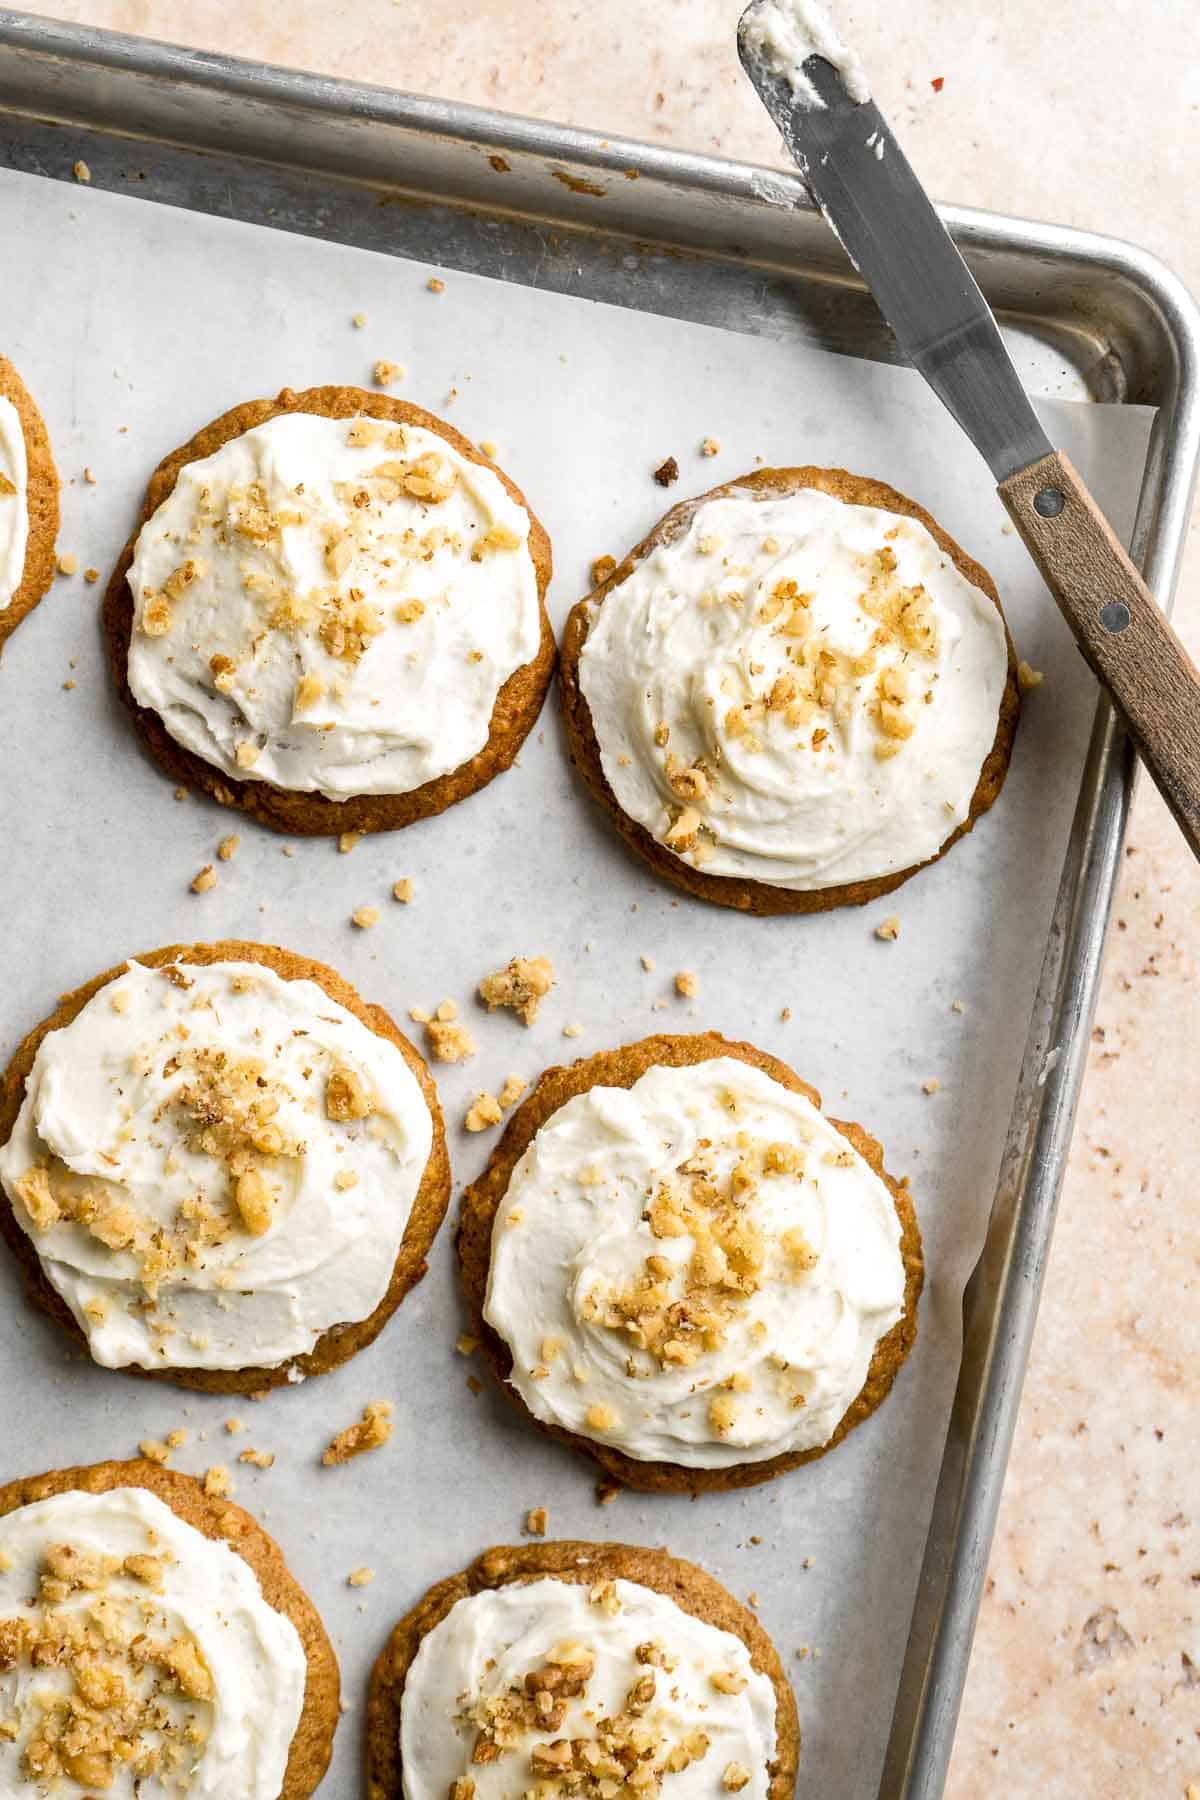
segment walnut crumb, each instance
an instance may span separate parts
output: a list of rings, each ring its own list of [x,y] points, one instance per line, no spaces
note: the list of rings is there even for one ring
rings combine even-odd
[[[368,1566],[361,1566],[351,1571],[347,1577],[348,1586],[359,1587],[368,1585],[375,1579],[375,1571]]]
[[[784,1006],[781,1010],[779,1015],[781,1022],[787,1022],[791,1020],[792,1016],[792,1009],[788,1006]]]
[[[170,1452],[168,1445],[160,1440],[146,1439],[140,1441],[138,1445],[139,1454],[147,1460],[160,1464],[166,1464],[169,1458]]]
[[[698,994],[698,979],[694,972],[683,969],[676,974],[674,983],[676,991],[682,998],[695,998]]]
[[[323,1454],[322,1463],[326,1466],[338,1466],[365,1452],[378,1448],[387,1443],[393,1433],[392,1404],[387,1401],[371,1401],[364,1407],[361,1420],[336,1435]]]
[[[485,1091],[478,1094],[466,1114],[464,1124],[466,1131],[475,1133],[485,1130],[499,1123],[502,1118],[502,1110],[498,1099],[489,1092]]]
[[[732,1761],[725,1765],[722,1775],[722,1785],[725,1790],[731,1792],[739,1792],[748,1785],[751,1779],[750,1771],[742,1764],[736,1761]]]
[[[719,441],[709,435],[701,440],[700,451],[702,456],[711,458],[717,455],[720,449]]]
[[[88,184],[91,180],[91,170],[86,161],[79,159],[74,162],[72,171],[74,179],[81,184]]]
[[[543,955],[529,958],[513,957],[505,968],[483,977],[478,986],[478,994],[490,1013],[502,1007],[514,1010],[526,1026],[531,1026],[536,1019],[541,1001],[556,983],[556,974],[552,962]]]
[[[941,1083],[939,1079],[935,1077],[931,1077],[922,1082],[922,1091],[927,1095],[932,1095],[940,1091]]]
[[[601,1478],[596,1485],[595,1493],[597,1505],[608,1506],[613,1503],[621,1491],[621,1484],[610,1478]]]
[[[248,1447],[240,1452],[238,1458],[239,1462],[249,1464],[264,1470],[272,1467],[275,1461],[275,1454],[269,1451],[251,1448]]]
[[[498,448],[492,439],[481,439],[479,447],[487,458],[492,461],[496,461],[498,456]]]
[[[378,922],[380,915],[379,909],[371,905],[365,905],[355,910],[351,917],[352,924],[360,929],[368,929],[372,927]]]
[[[431,276],[427,283],[427,287],[430,292],[436,294],[441,294],[445,289],[445,282],[437,276]]]
[[[202,1483],[205,1494],[211,1497],[224,1498],[232,1492],[232,1483],[229,1469],[223,1465],[212,1465],[204,1473]]]
[[[513,1106],[525,1092],[528,1084],[522,1076],[515,1074],[510,1074],[506,1079],[500,1091],[498,1098],[501,1107],[506,1110]]]
[[[596,558],[592,561],[590,570],[593,587],[598,588],[612,575],[617,566],[617,560],[612,556],[607,554]]]
[[[677,460],[673,455],[663,461],[653,472],[653,480],[662,487],[668,487],[678,479],[679,473],[679,466]]]
[[[337,847],[339,854],[350,854],[361,840],[364,834],[360,832],[347,831],[340,834],[337,841]]]
[[[600,1432],[612,1431],[620,1422],[613,1407],[603,1403],[596,1403],[589,1407],[585,1415],[585,1423],[589,1430]]]
[[[392,889],[393,899],[400,903],[407,904],[411,902],[413,895],[413,883],[411,878],[401,878],[394,883]]]
[[[883,920],[876,926],[874,936],[882,941],[891,942],[898,938],[900,930],[900,922],[898,916],[892,915]]]
[[[573,1039],[580,1037],[583,1033],[584,1028],[581,1022],[571,1022],[563,1027],[562,1035],[566,1038]]]
[[[375,362],[373,370],[373,378],[378,387],[387,388],[403,377],[404,373],[403,366],[393,361],[386,359],[380,359]]]
[[[164,1440],[169,1449],[177,1449],[183,1447],[189,1438],[187,1428],[177,1427],[167,1433]]]
[[[543,1505],[529,1510],[526,1515],[524,1528],[527,1535],[538,1537],[545,1537],[548,1525],[548,1511]]]
[[[68,577],[75,575],[79,567],[79,560],[76,554],[70,552],[59,554],[56,560],[57,571],[60,575]]]
[[[93,566],[88,566],[84,572],[84,579],[89,584],[95,584],[99,579],[99,570]]]
[[[951,1002],[951,1010],[956,1013],[961,1014],[965,1011],[965,1003],[960,999],[956,999]]]
[[[427,1041],[432,1054],[437,1061],[453,1065],[465,1061],[476,1053],[477,1047],[471,1035],[457,1018],[457,1007],[453,1001],[443,1001],[439,1005],[433,1018],[426,1014],[424,1019],[419,1021],[425,1024]],[[411,1016],[422,1009],[410,1009]]]
[[[224,1429],[228,1435],[237,1435],[245,1429],[244,1422],[239,1418],[235,1416],[230,1416],[224,1423]]]
[[[1027,661],[1022,660],[1018,663],[1017,672],[1017,680],[1019,691],[1025,693],[1041,685],[1044,679],[1043,673],[1032,667]]]
[[[210,864],[202,867],[194,877],[190,885],[191,891],[197,894],[209,891],[217,885],[218,880],[214,867]]]
[[[646,954],[642,954],[640,961],[642,969],[647,972],[653,972],[656,966],[655,960],[653,956]]]
[[[470,1358],[480,1346],[480,1338],[470,1333],[461,1333],[455,1343],[455,1353]]]
[[[364,329],[368,322],[368,316],[365,312],[359,311],[353,314],[351,318],[351,322],[355,329]]]
[[[217,854],[219,859],[226,862],[233,858],[240,846],[241,840],[239,835],[231,834],[222,839],[218,846]]]

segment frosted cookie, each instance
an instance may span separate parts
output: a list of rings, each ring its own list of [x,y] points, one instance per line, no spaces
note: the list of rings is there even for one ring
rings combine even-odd
[[[59,478],[44,421],[14,366],[0,354],[0,646],[44,596],[53,580],[59,516]]]
[[[436,1585],[396,1627],[373,1672],[368,1709],[367,1800],[505,1800],[510,1794],[568,1794],[598,1800],[617,1794],[669,1795],[674,1800],[723,1800],[732,1792],[751,1800],[787,1800],[794,1790],[800,1742],[794,1698],[776,1651],[759,1622],[704,1570],[657,1550],[569,1541],[489,1550],[466,1570]]]
[[[1003,785],[1019,710],[1013,651],[993,581],[921,508],[886,485],[841,471],[810,468],[760,470],[676,507],[570,615],[562,646],[562,694],[571,758],[630,846],[675,884],[702,898],[756,913],[811,912],[881,896],[941,854],[990,807]]]
[[[162,948],[108,971],[71,994],[24,1041],[0,1084],[0,1227],[32,1277],[34,1298],[106,1367],[156,1374],[211,1392],[252,1392],[328,1371],[371,1342],[418,1279],[448,1203],[449,1167],[437,1094],[423,1060],[382,1009],[367,1005],[334,971],[283,949],[237,942]]]
[[[923,1270],[918,1227],[908,1192],[884,1171],[882,1147],[859,1126],[825,1118],[818,1093],[773,1056],[711,1034],[652,1038],[545,1073],[511,1120],[483,1175],[464,1195],[458,1247],[464,1283],[488,1357],[505,1390],[544,1431],[592,1455],[610,1474],[632,1488],[695,1492],[753,1485],[826,1453],[882,1402],[913,1343]]]
[[[325,387],[238,405],[162,462],[149,484],[142,520],[109,581],[104,613],[117,681],[147,746],[168,774],[293,835],[393,829],[439,812],[508,768],[539,713],[556,653],[543,599],[551,568],[549,539],[513,483],[447,423],[395,399],[350,388]]]
[[[248,1513],[227,1501],[208,1498],[197,1481],[142,1460],[66,1469],[0,1486],[0,1792],[6,1800],[103,1795],[118,1799],[306,1800],[326,1772],[339,1712],[337,1662],[315,1608],[288,1571],[278,1546]]]

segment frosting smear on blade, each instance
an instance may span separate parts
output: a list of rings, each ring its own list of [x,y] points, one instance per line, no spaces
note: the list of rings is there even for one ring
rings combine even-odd
[[[721,1056],[690,1067],[653,1066],[628,1089],[597,1086],[569,1100],[543,1124],[514,1170],[495,1222],[485,1318],[513,1351],[511,1382],[534,1417],[611,1446],[633,1459],[718,1469],[825,1445],[864,1384],[875,1346],[902,1315],[905,1287],[899,1223],[889,1188],[807,1098],[739,1060]]]
[[[128,664],[129,686],[138,703],[155,710],[176,742],[233,777],[341,800],[357,795],[406,793],[458,768],[485,747],[499,689],[538,650],[541,626],[528,512],[512,499],[496,472],[465,457],[434,431],[364,416],[347,420],[293,412],[275,417],[180,470],[174,490],[141,530],[129,575],[135,614]]]
[[[460,1600],[424,1638],[405,1680],[400,1733],[405,1800],[506,1800],[514,1794],[544,1791],[600,1800],[633,1790],[651,1800],[723,1800],[728,1792],[765,1800],[776,1741],[774,1687],[755,1669],[741,1639],[686,1612],[662,1594],[626,1580],[603,1580],[592,1586],[547,1578],[478,1593]]]
[[[842,41],[822,0],[758,0],[758,4],[747,10],[743,32],[744,42],[761,53],[767,70],[787,81],[795,101],[808,108],[825,106],[803,66],[810,56],[818,55],[835,67],[850,99],[859,104],[871,98],[864,69],[856,52]]]
[[[307,1665],[299,1635],[289,1619],[269,1606],[249,1565],[224,1544],[210,1540],[147,1490],[125,1486],[99,1495],[72,1490],[20,1507],[0,1519],[0,1800],[31,1800],[35,1794],[103,1794],[111,1800],[278,1800],[291,1743],[302,1713]]]
[[[0,1180],[52,1286],[62,1296],[102,1365],[218,1369],[271,1367],[309,1351],[331,1326],[367,1318],[384,1296],[431,1149],[433,1121],[419,1085],[396,1045],[380,1037],[310,980],[287,981],[259,963],[174,964],[155,969],[133,962],[39,1047],[12,1137],[0,1153]]]
[[[17,408],[5,396],[0,396],[0,613],[8,607],[23,579],[28,537],[28,459],[23,429]]]
[[[608,784],[622,810],[669,850],[706,873],[806,892],[878,878],[911,868],[936,854],[965,819],[996,733],[1009,662],[1004,624],[989,596],[967,580],[921,522],[805,487],[790,495],[755,498],[747,490],[704,501],[678,536],[659,545],[593,608],[578,670]]]

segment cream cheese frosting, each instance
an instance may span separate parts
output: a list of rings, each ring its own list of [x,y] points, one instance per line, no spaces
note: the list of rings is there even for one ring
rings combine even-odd
[[[4,611],[11,602],[23,578],[28,535],[28,456],[20,415],[12,402],[0,395],[0,612]]]
[[[499,689],[538,650],[541,625],[528,512],[511,497],[497,473],[472,461],[431,430],[371,418],[337,419],[300,412],[276,416],[181,469],[174,490],[140,531],[129,576],[135,609],[127,676],[135,700],[156,712],[175,741],[231,776],[341,800],[357,795],[406,793],[461,766],[485,746]]]
[[[114,1800],[212,1796],[216,1800],[278,1800],[292,1738],[301,1717],[307,1666],[301,1639],[291,1621],[266,1603],[252,1569],[225,1544],[208,1539],[147,1490],[123,1486],[101,1494],[68,1491],[18,1508],[0,1519],[0,1800],[30,1800],[34,1794],[104,1794]]]
[[[718,1469],[823,1446],[864,1384],[875,1346],[902,1315],[905,1285],[898,1216],[885,1183],[807,1098],[736,1058],[720,1057],[687,1067],[653,1066],[628,1089],[597,1086],[567,1101],[544,1123],[515,1168],[495,1222],[484,1316],[513,1352],[512,1384],[535,1418],[616,1448],[632,1459]]]
[[[836,69],[850,98],[859,104],[871,98],[866,75],[857,53],[843,42],[821,0],[758,0],[758,4],[748,9],[742,29],[745,42],[760,53],[769,71],[785,79],[795,100],[803,106],[823,108],[824,104],[803,66],[813,54],[822,57]]]
[[[432,1145],[432,1118],[419,1084],[396,1045],[373,1032],[311,980],[286,980],[260,963],[174,964],[155,969],[132,961],[63,1028],[47,1034],[37,1053],[11,1139],[0,1152],[0,1180],[53,1288],[64,1298],[99,1364],[208,1369],[270,1368],[307,1351],[333,1325],[365,1319],[384,1297]]]
[[[607,781],[621,809],[673,853],[708,874],[806,891],[888,876],[934,856],[965,818],[997,729],[1009,662],[1004,624],[989,596],[969,582],[921,522],[804,487],[791,495],[756,498],[747,491],[705,500],[679,535],[656,548],[591,609],[578,671]]]
[[[675,1800],[722,1800],[730,1792],[765,1800],[776,1743],[776,1700],[771,1682],[755,1669],[741,1639],[686,1612],[672,1600],[638,1583],[612,1579],[589,1586],[548,1577],[480,1592],[460,1600],[423,1639],[405,1680],[401,1722],[401,1754],[405,1800],[503,1800],[572,1771],[568,1792],[596,1800],[621,1789],[631,1767],[642,1769],[638,1791]]]

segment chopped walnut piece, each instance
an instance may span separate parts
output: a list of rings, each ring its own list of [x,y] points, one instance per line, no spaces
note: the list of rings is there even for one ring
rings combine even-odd
[[[244,1227],[251,1235],[262,1236],[270,1229],[274,1214],[274,1199],[272,1191],[259,1171],[253,1168],[248,1168],[238,1175],[234,1192],[237,1209]]]
[[[321,697],[324,692],[324,683],[319,675],[311,672],[302,675],[297,683],[293,699],[293,713],[297,714],[309,710]]]
[[[692,998],[697,997],[699,989],[698,978],[693,971],[682,970],[676,974],[674,982],[676,991],[681,997]]]
[[[398,622],[405,624],[414,623],[424,615],[426,609],[424,602],[414,596],[398,604],[395,609],[395,617]]]
[[[371,1401],[363,1410],[362,1419],[336,1435],[325,1451],[321,1459],[324,1466],[339,1466],[359,1455],[387,1444],[393,1432],[392,1405],[389,1401]]]
[[[506,1110],[513,1106],[525,1092],[528,1084],[521,1075],[511,1074],[506,1078],[498,1097],[500,1106]]]
[[[212,1675],[196,1642],[189,1638],[181,1638],[167,1647],[164,1658],[166,1665],[174,1675],[182,1691],[188,1698],[202,1700],[211,1698],[213,1691]],[[205,1476],[205,1489],[208,1493],[208,1475]]]
[[[738,1695],[745,1691],[748,1684],[745,1676],[734,1671],[718,1670],[713,1672],[710,1678],[712,1686],[719,1692],[730,1695]]]
[[[84,160],[80,159],[74,162],[72,171],[74,179],[81,184],[88,184],[91,180],[91,173],[89,165]]]
[[[352,325],[357,329],[362,329],[368,324],[368,316],[365,312],[359,311],[353,314],[351,318]]]
[[[562,1035],[567,1038],[572,1039],[580,1037],[583,1033],[584,1026],[578,1022],[571,1022],[564,1026],[562,1030]]]
[[[484,1091],[478,1094],[466,1114],[464,1124],[466,1130],[475,1133],[485,1130],[499,1123],[502,1118],[502,1109],[496,1097],[489,1092]]]
[[[191,891],[198,894],[209,891],[217,885],[218,880],[214,867],[210,864],[202,867],[194,877],[190,885]]]
[[[216,1498],[227,1498],[233,1489],[229,1469],[223,1465],[212,1465],[205,1472],[202,1479],[203,1488],[206,1495]]]
[[[548,1526],[548,1511],[543,1505],[529,1510],[526,1515],[524,1529],[528,1535],[538,1537],[545,1537]]]
[[[392,889],[392,896],[398,902],[406,904],[411,902],[413,895],[413,883],[411,878],[401,878],[394,883]]]
[[[514,957],[505,968],[484,977],[479,983],[478,994],[490,1013],[502,1007],[514,1010],[526,1026],[531,1026],[536,1019],[541,1001],[555,985],[556,977],[553,965],[546,956],[537,956],[532,958]]]
[[[891,942],[898,938],[900,930],[900,922],[898,916],[892,915],[883,920],[876,926],[874,935],[882,941]]]
[[[519,548],[524,541],[520,535],[501,523],[494,523],[487,531],[476,539],[471,551],[471,561],[480,562],[488,555],[499,550],[514,550]]]
[[[361,1078],[355,1071],[345,1066],[338,1066],[331,1071],[327,1080],[325,1094],[325,1111],[328,1118],[336,1122],[343,1123],[369,1116],[374,1110],[373,1100]]]
[[[235,745],[235,761],[240,768],[252,768],[260,758],[261,751],[259,746],[250,740],[242,740]]]
[[[1043,673],[1032,667],[1027,661],[1022,660],[1018,663],[1017,672],[1017,680],[1019,691],[1025,693],[1042,684],[1044,677]]]
[[[694,806],[687,805],[681,811],[666,833],[665,842],[673,849],[681,852],[695,847],[700,828],[703,822],[700,814]]]
[[[379,909],[371,905],[365,905],[356,909],[351,916],[351,921],[354,926],[360,929],[370,929],[378,922],[380,915]]]
[[[725,1790],[731,1792],[739,1792],[748,1785],[751,1779],[751,1773],[744,1765],[736,1761],[731,1761],[725,1767],[722,1773],[722,1785]]]
[[[15,1184],[16,1193],[29,1215],[35,1230],[41,1232],[49,1229],[63,1217],[62,1211],[51,1189],[47,1170],[43,1167],[34,1165]]]
[[[664,488],[669,486],[677,480],[679,475],[679,466],[677,460],[674,456],[669,456],[653,471],[653,478],[656,483]]]
[[[364,834],[360,832],[348,831],[340,834],[337,841],[337,849],[340,854],[350,854],[361,840]]]
[[[446,1800],[473,1800],[476,1792],[476,1784],[470,1777],[462,1777],[454,1780],[449,1784]]]
[[[733,1399],[729,1395],[717,1394],[710,1399],[708,1407],[709,1424],[718,1436],[724,1436],[732,1429],[736,1422],[737,1412]]]
[[[231,1435],[235,1435],[243,1431],[245,1428],[244,1422],[239,1418],[235,1416],[230,1416],[224,1423],[224,1428],[227,1434]]]
[[[453,1065],[466,1060],[475,1054],[477,1047],[470,1034],[457,1018],[457,1009],[452,1003],[442,1002],[435,1017],[423,1019],[430,1052],[437,1061]],[[447,1007],[452,1008],[448,1016],[445,1011]]]
[[[230,834],[219,842],[217,853],[219,859],[223,861],[229,861],[233,858],[240,846],[241,840],[238,834]]]
[[[445,282],[440,278],[432,275],[428,280],[426,285],[430,292],[436,294],[441,294],[445,289]]]
[[[701,440],[700,451],[702,456],[711,458],[719,453],[720,446],[719,441],[709,435]]]
[[[73,553],[65,552],[58,555],[56,562],[57,571],[60,575],[70,577],[77,573],[79,566],[79,558]]]
[[[169,1447],[162,1440],[144,1439],[139,1442],[138,1446],[139,1454],[147,1460],[160,1464],[166,1464],[170,1454]]]
[[[124,1572],[134,1580],[156,1591],[162,1591],[164,1564],[162,1558],[147,1554],[132,1554],[125,1558],[123,1566]]]
[[[375,1578],[375,1570],[367,1566],[361,1566],[351,1571],[347,1577],[347,1584],[354,1587],[360,1587],[370,1584]]]
[[[403,366],[394,361],[386,359],[379,359],[374,363],[373,378],[378,387],[387,388],[403,377],[404,373]]]
[[[603,1403],[596,1403],[589,1407],[585,1415],[585,1423],[591,1431],[606,1432],[614,1430],[619,1424],[618,1416],[612,1407]]]
[[[249,1464],[265,1470],[271,1468],[275,1461],[275,1453],[268,1451],[249,1447],[239,1452],[238,1462]]]
[[[922,1091],[927,1095],[933,1095],[940,1091],[941,1083],[939,1079],[935,1077],[931,1077],[922,1082]]]

